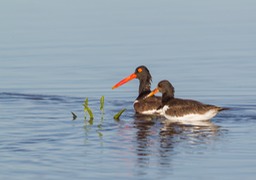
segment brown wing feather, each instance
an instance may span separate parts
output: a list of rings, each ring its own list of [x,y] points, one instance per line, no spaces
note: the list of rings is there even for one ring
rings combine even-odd
[[[204,104],[200,102],[192,100],[188,100],[178,99],[176,98],[172,100],[167,104],[169,107],[169,108],[166,113],[170,115],[176,116],[180,116],[188,114],[203,114],[208,111],[212,109],[214,109],[218,111],[222,109],[221,108],[216,106]]]
[[[143,113],[141,112],[150,110],[157,109],[161,106],[161,97],[155,96],[151,97],[150,97],[146,99],[139,99],[137,103],[134,104],[134,108],[137,114],[138,113]]]

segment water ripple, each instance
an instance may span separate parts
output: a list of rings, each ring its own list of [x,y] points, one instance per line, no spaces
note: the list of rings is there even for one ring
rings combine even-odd
[[[61,164],[54,169],[60,172],[62,168],[67,168],[67,164],[74,165],[73,170],[80,172],[81,168],[74,168],[78,164],[82,167],[86,164],[84,168],[91,171],[95,171],[93,167],[97,167],[102,161],[110,163],[109,167],[104,166],[105,169],[116,167],[122,162],[127,166],[139,168],[137,174],[144,174],[143,170],[159,168],[159,170],[167,169],[172,170],[172,166],[177,162],[177,158],[188,157],[192,154],[194,155],[207,156],[207,152],[212,152],[214,148],[221,152],[221,148],[216,148],[216,144],[221,144],[228,136],[232,136],[232,128],[238,128],[239,124],[245,126],[249,123],[255,123],[255,106],[251,105],[245,106],[233,105],[229,111],[222,112],[210,121],[206,121],[199,124],[184,124],[172,123],[161,117],[153,116],[139,116],[134,114],[131,100],[121,100],[107,99],[105,102],[104,113],[99,110],[99,99],[93,98],[89,98],[89,104],[95,116],[92,122],[85,116],[82,105],[84,98],[64,96],[11,93],[0,93],[0,99],[2,99],[2,118],[1,125],[4,127],[5,131],[0,132],[5,138],[0,140],[0,151],[3,156],[3,161],[19,165],[24,163],[28,166],[45,167],[50,167],[54,168],[53,164]],[[128,109],[121,117],[119,121],[113,119],[114,114],[124,107]],[[70,111],[74,111],[78,116],[76,120],[72,122],[72,116]],[[179,163],[188,162],[184,160],[178,160]],[[15,159],[12,158],[12,154],[15,154]],[[8,118],[11,113],[12,118]]]

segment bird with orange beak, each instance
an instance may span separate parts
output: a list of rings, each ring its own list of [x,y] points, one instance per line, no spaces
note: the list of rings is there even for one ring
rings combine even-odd
[[[153,95],[152,96],[145,99],[145,98],[151,91],[151,86],[152,78],[150,73],[146,66],[140,66],[136,68],[135,72],[123,79],[112,87],[112,89],[118,88],[120,86],[134,79],[138,79],[140,84],[139,85],[139,92],[138,96],[134,102],[134,109],[137,114],[143,114],[147,115],[158,114],[158,109],[161,105],[161,97]]]
[[[159,113],[165,117],[167,119],[172,121],[176,121],[184,123],[185,122],[191,122],[209,120],[219,113],[219,112],[224,110],[228,110],[228,108],[223,108],[218,106],[206,104],[194,100],[174,98],[174,88],[171,83],[167,80],[164,80],[159,82],[157,87],[150,93],[145,97],[145,100],[153,96],[158,92],[162,93],[162,102],[160,110],[159,108]]]

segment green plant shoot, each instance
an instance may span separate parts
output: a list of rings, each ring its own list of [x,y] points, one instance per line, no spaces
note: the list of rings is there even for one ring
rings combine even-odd
[[[86,98],[83,105],[86,107],[88,107],[88,98]]]
[[[88,99],[87,97],[83,105],[84,107],[84,112],[88,112],[89,116],[90,116],[90,120],[93,120],[94,117],[91,109],[89,108],[88,103]]]
[[[118,114],[115,114],[113,118],[116,120],[119,120],[120,117],[125,110],[126,112],[126,109],[122,109],[122,110],[117,113]]]
[[[88,107],[86,107],[86,111],[87,111],[90,117],[91,120],[92,118],[93,120],[94,116],[91,109]]]
[[[100,100],[100,109],[102,112],[103,114],[104,110],[104,96],[102,96]]]

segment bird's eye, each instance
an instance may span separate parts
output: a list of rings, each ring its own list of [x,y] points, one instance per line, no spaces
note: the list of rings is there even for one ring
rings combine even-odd
[[[143,71],[142,68],[139,68],[137,71],[140,73]]]

